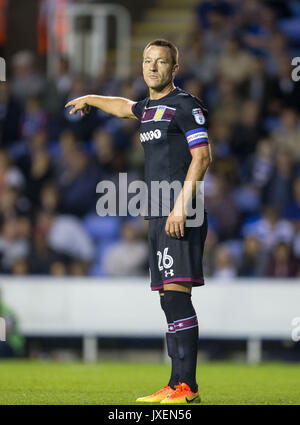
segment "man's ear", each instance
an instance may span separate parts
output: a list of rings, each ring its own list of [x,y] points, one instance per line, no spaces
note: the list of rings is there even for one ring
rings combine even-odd
[[[179,65],[177,64],[176,63],[173,67],[172,74],[174,75],[178,72],[179,68]]]

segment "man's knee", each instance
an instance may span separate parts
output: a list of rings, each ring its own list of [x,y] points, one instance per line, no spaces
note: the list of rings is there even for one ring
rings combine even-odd
[[[186,316],[187,311],[194,314],[194,311],[191,300],[191,290],[187,291],[177,290],[177,288],[173,288],[165,291],[164,300],[164,307],[165,311],[169,312],[173,316],[173,320],[177,320],[189,316]]]
[[[190,282],[180,282],[176,283],[172,283],[164,284],[164,291],[174,291],[187,293],[191,294],[192,288],[192,283]]]

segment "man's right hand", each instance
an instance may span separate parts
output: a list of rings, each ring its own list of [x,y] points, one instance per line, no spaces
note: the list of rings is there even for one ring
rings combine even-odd
[[[88,96],[81,96],[83,97],[76,98],[68,102],[65,106],[65,108],[72,106],[74,107],[69,112],[70,114],[74,114],[77,113],[80,109],[81,115],[82,118],[84,115],[89,113],[91,108],[89,104],[88,103]]]

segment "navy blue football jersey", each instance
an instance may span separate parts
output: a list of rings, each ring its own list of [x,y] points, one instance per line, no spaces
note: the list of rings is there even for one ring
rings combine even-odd
[[[176,181],[180,182],[182,188],[192,157],[190,150],[199,147],[207,145],[209,143],[207,131],[207,110],[199,99],[180,89],[177,88],[159,100],[152,100],[148,97],[134,104],[132,108],[133,113],[140,120],[140,139],[144,149],[145,157],[145,179],[148,189],[148,211],[145,218],[151,218],[164,215],[162,212],[163,199],[161,195],[157,196],[151,195],[151,182],[160,182],[165,181],[169,183]],[[170,199],[170,209],[171,211],[177,198],[171,192]],[[154,209],[157,213],[153,214]]]

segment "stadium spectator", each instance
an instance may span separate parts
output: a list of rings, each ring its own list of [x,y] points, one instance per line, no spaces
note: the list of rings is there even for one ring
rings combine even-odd
[[[147,259],[147,244],[145,240],[145,236],[144,225],[138,220],[133,221],[128,221],[124,222],[121,232],[121,239],[108,250],[103,260],[103,267],[106,273],[111,276],[123,275],[128,276],[133,276],[143,274],[145,274]]]
[[[231,146],[231,150],[234,156],[236,156],[240,160],[244,162],[250,155],[254,153],[258,139],[260,134],[258,120],[260,109],[258,102],[249,100],[244,102],[242,106],[242,113],[240,121],[234,126],[232,131]]]
[[[18,212],[18,205],[19,195],[18,191],[13,188],[9,187],[8,187],[3,190],[1,195],[0,212],[0,217],[3,221],[6,218],[8,218],[16,216]]]
[[[234,266],[232,258],[229,249],[224,245],[219,245],[216,250],[215,257],[214,271],[212,277],[220,280],[220,282],[225,282],[236,277],[237,271]]]
[[[295,224],[299,224],[300,222],[300,175],[294,180],[292,188],[293,192],[292,193],[292,197],[291,201],[287,204],[284,216],[288,219],[295,223]]]
[[[0,197],[6,188],[12,187],[17,189],[23,187],[25,183],[24,177],[20,171],[13,163],[7,151],[3,150],[0,150]]]
[[[22,259],[28,256],[30,247],[29,242],[25,237],[21,237],[18,227],[18,223],[16,218],[11,218],[4,220],[1,227],[0,246],[0,269],[2,273],[10,273],[13,265],[16,260]]]
[[[76,217],[65,215],[56,215],[52,213],[44,211],[40,211],[37,217],[36,225],[39,230],[45,233],[50,248],[55,252],[62,255],[65,255],[73,259],[80,259],[88,264],[93,260],[94,252],[93,246],[91,241],[84,229],[80,221]]]
[[[275,77],[280,73],[281,62],[286,56],[288,52],[288,47],[287,38],[284,34],[280,32],[276,32],[272,37],[270,41],[267,56],[265,60],[266,71],[270,76]]]
[[[2,296],[2,292],[0,289],[0,317],[5,320],[6,334],[6,341],[0,341],[0,358],[6,358],[19,357],[24,354],[24,339],[20,333],[19,328],[18,319],[12,308],[7,305],[4,301]]]
[[[267,185],[265,186],[263,195],[264,199],[264,203],[270,204],[275,206],[282,215],[285,206],[289,203],[291,196],[291,192],[294,170],[292,157],[290,153],[283,148],[282,148],[276,153],[275,166],[273,172]]]
[[[263,276],[265,271],[266,265],[268,258],[266,254],[262,248],[260,241],[254,236],[249,235],[245,237],[243,244],[243,248],[241,256],[238,263],[238,276],[250,278]]]
[[[194,96],[199,98],[203,98],[203,87],[199,82],[198,80],[194,78],[190,78],[184,83],[183,88],[186,91]]]
[[[97,113],[95,108],[92,108],[91,113],[85,116],[82,120],[80,114],[70,115],[67,110],[62,110],[60,115],[61,121],[60,126],[61,130],[68,129],[75,133],[80,140],[90,140],[94,131],[98,126],[100,120]],[[71,89],[63,102],[65,103],[73,98],[79,97],[87,93],[88,88],[84,79],[84,78],[77,76],[72,79],[72,85]]]
[[[249,71],[249,77],[245,84],[246,88],[245,92],[248,98],[260,103],[262,113],[265,114],[266,110],[266,106],[274,89],[274,80],[267,73],[265,66],[265,62],[263,58],[259,56],[252,56],[251,67]]]
[[[144,169],[144,154],[143,149],[141,145],[139,132],[137,131],[132,135],[131,145],[128,150],[127,153],[127,160],[128,166],[131,171],[134,170],[138,173],[138,178],[142,178]]]
[[[15,123],[19,123],[22,110],[19,104],[13,97],[11,94],[11,88],[9,82],[4,83],[6,84],[0,84],[0,148],[7,147],[11,143],[17,141],[20,135],[19,132],[19,126]]]
[[[246,21],[243,27],[243,40],[248,49],[254,54],[259,55],[266,56],[274,33],[278,32],[276,15],[276,11],[262,3],[258,4],[258,2],[252,2],[255,4],[257,15],[244,15]],[[251,2],[246,2],[250,4]],[[255,11],[255,7],[253,10]]]
[[[36,97],[28,97],[25,103],[24,112],[21,118],[21,137],[25,140],[29,139],[38,131],[46,129],[47,125],[47,117],[44,109],[43,109],[39,99]]]
[[[202,34],[204,41],[205,50],[217,55],[221,54],[224,50],[226,40],[228,40],[232,32],[232,30],[228,24],[227,18],[221,13],[217,10],[213,10],[208,13],[208,29]],[[201,37],[201,31],[200,34]]]
[[[271,135],[275,150],[284,147],[294,160],[300,161],[300,129],[298,123],[298,117],[296,111],[292,109],[285,109],[282,113],[280,119],[280,127],[274,131]]]
[[[278,60],[279,64],[279,70],[274,80],[274,86],[272,96],[277,99],[281,106],[290,108],[299,109],[300,107],[300,102],[299,97],[300,91],[299,84],[292,80],[291,76],[292,72],[291,60],[287,57],[283,56]]]
[[[79,148],[83,144],[79,140],[76,134],[70,130],[63,130],[60,134],[58,141],[58,146],[56,147],[57,151],[55,154],[57,160],[55,166],[55,170],[56,178],[60,179],[60,175],[64,172],[65,163],[66,164],[70,155]]]
[[[270,277],[278,278],[295,277],[296,275],[296,265],[292,257],[291,252],[290,246],[284,242],[279,242],[274,248],[274,250],[271,256],[270,262],[267,275]]]
[[[204,251],[203,260],[204,276],[212,276],[212,275],[214,271],[214,257],[218,243],[218,237],[217,233],[213,227],[212,223],[210,221],[209,225],[208,230],[205,247]]]
[[[231,16],[235,13],[234,5],[232,1],[218,0],[205,0],[200,2],[196,9],[196,13],[199,20],[199,24],[200,28],[205,28],[205,29],[209,28],[209,13],[215,11],[225,17]]]
[[[132,135],[136,129],[136,125],[135,121],[131,120],[116,120],[119,123],[114,123],[114,125],[109,125],[107,126],[107,130],[112,132],[113,137],[113,141],[114,147],[118,150],[116,151],[124,152],[128,149],[131,143]],[[110,120],[114,122],[115,120]]]
[[[224,50],[220,57],[218,65],[219,72],[221,76],[232,81],[233,83],[237,84],[241,84],[244,82],[250,77],[250,73],[253,61],[253,57],[247,52],[242,48],[242,43],[240,37],[235,36],[227,40]]]
[[[31,156],[31,161],[26,192],[28,197],[35,206],[39,205],[40,194],[42,189],[46,182],[53,178],[53,168],[50,156],[48,154],[45,150],[38,150],[33,152]]]
[[[242,100],[240,95],[238,93],[237,87],[229,78],[220,77],[218,83],[213,116],[223,121],[230,126],[237,124],[240,121],[241,117]]]
[[[300,271],[299,260],[300,262],[300,226],[296,226],[297,232],[294,237],[292,245],[292,252],[295,259],[298,264],[298,271]],[[298,274],[297,275],[298,277]]]
[[[67,268],[66,264],[62,261],[56,261],[52,263],[50,267],[50,275],[53,276],[59,277],[63,277],[67,275]]]
[[[73,79],[69,69],[70,67],[68,59],[63,56],[59,58],[56,74],[54,78],[47,80],[45,88],[43,95],[43,104],[46,110],[50,113],[55,115],[60,113],[60,109],[63,105],[64,100],[70,91],[72,86]]]
[[[230,158],[230,160],[235,160],[232,156],[231,143],[232,135],[232,131],[231,127],[219,118],[212,119],[210,136],[213,140],[213,144],[212,148],[215,160],[222,159]]]
[[[68,154],[67,158],[65,158],[64,170],[57,181],[60,194],[62,211],[67,214],[74,214],[80,216],[87,214],[90,210],[94,210],[96,202],[96,186],[101,178],[100,170],[94,165],[90,163],[87,155],[80,150],[76,150]]]
[[[259,188],[263,188],[269,181],[271,175],[273,171],[274,165],[273,153],[271,144],[270,140],[266,139],[260,139],[257,143],[254,155],[250,155],[245,161],[241,170],[241,176],[243,181],[250,183]]]
[[[56,186],[54,182],[48,181],[43,187],[40,194],[40,205],[41,209],[47,212],[52,213],[56,213],[60,211],[60,200],[58,191]]]
[[[186,50],[183,54],[184,56],[183,60],[192,76],[198,80],[199,83],[208,84],[213,82],[217,74],[218,67],[219,55],[215,53],[205,49],[204,42],[203,38],[193,34],[187,46]]]
[[[35,63],[35,58],[33,53],[28,51],[20,51],[14,55],[12,61],[12,65],[13,75],[11,81],[11,85],[12,95],[19,101],[24,104],[27,99],[32,96],[37,96],[43,93],[45,83],[44,79],[41,74],[37,69]]]
[[[68,273],[72,276],[78,276],[78,277],[86,275],[88,271],[87,264],[84,262],[78,260],[76,261],[72,261],[69,266],[69,271]]]
[[[50,274],[52,265],[58,261],[59,255],[50,249],[47,238],[47,233],[41,227],[36,227],[33,235],[29,257],[29,267],[32,274],[41,275],[46,275]]]
[[[29,263],[27,259],[23,258],[18,258],[20,259],[15,260],[13,264],[12,263],[11,271],[12,275],[18,276],[22,276],[26,275],[31,274],[31,271]]]
[[[260,242],[265,249],[270,250],[275,247],[276,244],[283,241],[289,244],[292,242],[294,232],[292,224],[287,220],[280,218],[278,210],[272,206],[266,206],[263,211],[262,216],[256,220],[252,222],[245,224],[244,229],[244,235],[251,235],[256,237]]]
[[[115,166],[114,164],[116,159],[120,154],[114,145],[113,137],[112,133],[107,131],[108,130],[100,129],[94,133],[93,138],[93,145],[95,153],[97,165],[102,172],[104,177],[107,179],[113,178],[115,170]]]
[[[213,194],[209,197],[206,198],[206,206],[208,211],[210,211],[210,214],[216,223],[216,228],[220,241],[225,241],[223,240],[234,238],[237,236],[240,214],[237,208],[229,186],[220,176],[216,180]]]
[[[262,201],[259,189],[255,185],[250,183],[246,184],[240,185],[234,190],[233,194],[235,203],[241,214],[243,220],[250,216],[258,213],[261,207]]]

